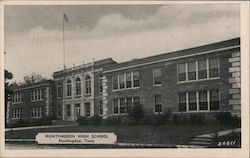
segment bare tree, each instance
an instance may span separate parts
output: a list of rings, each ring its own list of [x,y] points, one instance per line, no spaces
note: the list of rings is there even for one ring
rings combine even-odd
[[[20,85],[27,85],[32,84],[46,80],[46,78],[44,77],[42,77],[42,75],[36,73],[32,73],[31,75],[24,76],[24,82],[21,82]]]

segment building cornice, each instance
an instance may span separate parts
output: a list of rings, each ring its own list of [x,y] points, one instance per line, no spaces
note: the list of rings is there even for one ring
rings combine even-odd
[[[236,45],[234,46],[233,46],[217,49],[212,50],[208,51],[201,52],[193,54],[186,55],[175,57],[165,59],[154,61],[144,63],[140,64],[137,64],[129,66],[123,66],[125,67],[115,69],[109,70],[104,71],[103,73],[109,73],[123,70],[133,68],[144,66],[148,65],[155,64],[163,62],[171,61],[185,58],[197,56],[202,55],[213,53],[220,52],[218,51],[222,51],[238,48],[240,48],[240,45]]]

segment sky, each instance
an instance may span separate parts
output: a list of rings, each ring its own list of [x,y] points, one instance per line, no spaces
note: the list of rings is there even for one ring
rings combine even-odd
[[[236,4],[166,4],[162,5],[59,5],[17,5],[5,6],[4,11],[4,22],[5,64],[5,68],[14,74],[14,81],[22,81],[24,76],[29,75],[34,72],[42,75],[47,78],[52,78],[52,73],[63,69],[63,42],[62,38],[63,12],[67,15],[68,21],[65,25],[65,49],[66,67],[92,62],[93,57],[95,61],[111,57],[118,62],[122,62],[137,58],[145,57],[169,52],[198,46],[211,43],[218,42],[240,36],[240,6]]]

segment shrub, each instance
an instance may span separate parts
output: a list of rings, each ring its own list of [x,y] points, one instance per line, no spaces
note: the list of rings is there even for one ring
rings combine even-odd
[[[205,118],[204,114],[176,114],[174,115],[173,116],[173,121],[175,124],[188,125],[201,125],[205,124]]]
[[[241,119],[240,118],[236,116],[231,116],[233,115],[229,112],[221,112],[217,114],[216,117],[220,124],[221,125],[230,125],[239,127],[241,123]]]
[[[81,125],[100,125],[102,120],[102,118],[100,116],[96,115],[95,115],[91,117],[84,117],[82,116],[77,119],[78,124]]]
[[[142,119],[143,121],[144,115],[145,117],[145,112],[142,106],[143,105],[138,104],[140,105],[136,105],[131,108],[128,112],[128,114],[130,121],[134,122],[138,124],[139,124]]]
[[[194,114],[190,115],[190,124],[195,125],[201,125],[205,124],[205,116],[202,114]]]
[[[112,116],[108,117],[108,118],[103,120],[102,123],[104,125],[121,125],[122,124],[122,120],[121,116]]]

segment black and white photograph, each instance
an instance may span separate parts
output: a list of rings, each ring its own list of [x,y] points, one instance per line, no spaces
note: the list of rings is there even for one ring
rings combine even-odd
[[[245,110],[246,114],[242,114],[249,102],[242,102],[242,89],[249,90],[242,81],[242,75],[248,75],[249,69],[244,74],[242,68],[250,65],[242,65],[244,50],[242,44],[246,38],[242,38],[242,9],[245,3],[225,2],[215,3],[169,3],[165,2],[147,3],[136,1],[124,3],[104,2],[98,3],[34,3],[2,3],[3,25],[3,46],[2,50],[4,78],[4,102],[2,119],[4,123],[4,151],[11,151],[17,150],[21,151],[30,150],[41,151],[49,149],[51,153],[59,149],[77,149],[81,151],[93,149],[106,149],[110,150],[125,149],[164,149],[170,151],[176,149],[202,149],[239,150],[243,149],[242,138],[243,117],[249,117],[248,111],[249,107]]]

